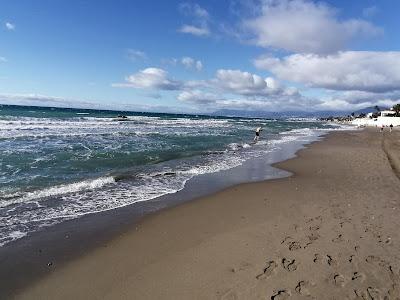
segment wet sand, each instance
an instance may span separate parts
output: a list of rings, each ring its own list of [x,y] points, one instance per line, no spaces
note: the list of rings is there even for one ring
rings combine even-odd
[[[256,183],[242,184],[194,201],[151,215],[134,227],[103,243],[93,250],[59,268],[55,266],[49,274],[34,282],[19,293],[15,298],[22,299],[279,299],[385,299],[400,299],[400,220],[399,216],[400,204],[399,164],[400,158],[400,131],[380,133],[373,128],[357,132],[334,133],[298,153],[298,157],[276,165],[293,173],[291,177]]]

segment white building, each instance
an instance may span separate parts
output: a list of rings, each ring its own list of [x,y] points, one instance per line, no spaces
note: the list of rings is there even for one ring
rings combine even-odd
[[[396,126],[400,126],[400,117],[389,116],[388,117],[386,113],[376,118],[372,118],[368,117],[364,118],[357,118],[351,121],[352,124],[359,126],[375,126],[379,127],[384,126],[389,126],[391,125]],[[390,115],[393,115],[395,113],[392,111],[382,111],[385,112],[390,112]]]
[[[395,117],[396,112],[392,110],[386,110],[379,112],[381,113],[381,117]]]

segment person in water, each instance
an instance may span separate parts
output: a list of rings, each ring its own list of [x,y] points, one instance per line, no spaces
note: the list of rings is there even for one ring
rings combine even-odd
[[[256,127],[255,133],[254,142],[257,142],[258,141],[260,136],[260,131],[261,133],[262,129],[263,128],[259,127],[257,129]]]

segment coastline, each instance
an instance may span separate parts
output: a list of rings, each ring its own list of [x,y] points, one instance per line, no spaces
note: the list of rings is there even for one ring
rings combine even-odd
[[[257,158],[252,158],[237,167],[213,173],[202,174],[194,177],[188,181],[183,189],[177,192],[165,195],[152,200],[140,202],[114,209],[86,215],[74,219],[68,220],[32,233],[22,238],[0,247],[0,298],[9,297],[18,291],[76,259],[98,248],[103,246],[117,237],[134,228],[150,215],[154,215],[196,199],[201,198],[226,189],[233,186],[249,182],[256,182],[290,176],[290,172],[273,167],[273,164],[295,157],[298,151],[308,146],[312,143],[320,141],[327,134],[323,132],[316,135],[314,134],[304,139],[296,140],[282,144],[278,151],[267,152],[264,156]]]
[[[81,298],[138,298],[142,299],[167,298],[221,298],[225,299],[271,297],[275,295],[314,296],[321,300],[326,292],[339,297],[352,294],[360,297],[364,293],[385,295],[391,291],[394,296],[398,291],[395,281],[399,268],[399,241],[397,213],[400,205],[395,199],[399,192],[398,179],[392,170],[398,156],[392,149],[397,147],[388,138],[371,129],[358,132],[331,133],[324,140],[299,151],[296,157],[274,165],[295,174],[289,177],[262,182],[241,184],[202,198],[148,216],[132,228],[127,224],[112,240],[100,241],[98,246],[60,268],[54,264],[46,276],[24,289],[18,298]],[[383,147],[383,143],[392,157],[391,166]],[[353,280],[356,272],[361,276]]]

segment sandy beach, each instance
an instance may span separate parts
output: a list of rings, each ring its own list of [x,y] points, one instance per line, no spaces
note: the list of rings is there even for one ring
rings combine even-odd
[[[400,131],[380,133],[374,128],[361,131],[332,133],[321,142],[316,142],[298,153],[298,157],[279,163],[276,167],[292,172],[294,176],[257,183],[242,184],[146,217],[143,221],[89,252],[61,267],[54,266],[50,272],[14,295],[16,299],[289,299],[400,299],[400,235],[399,231],[400,191]]]

